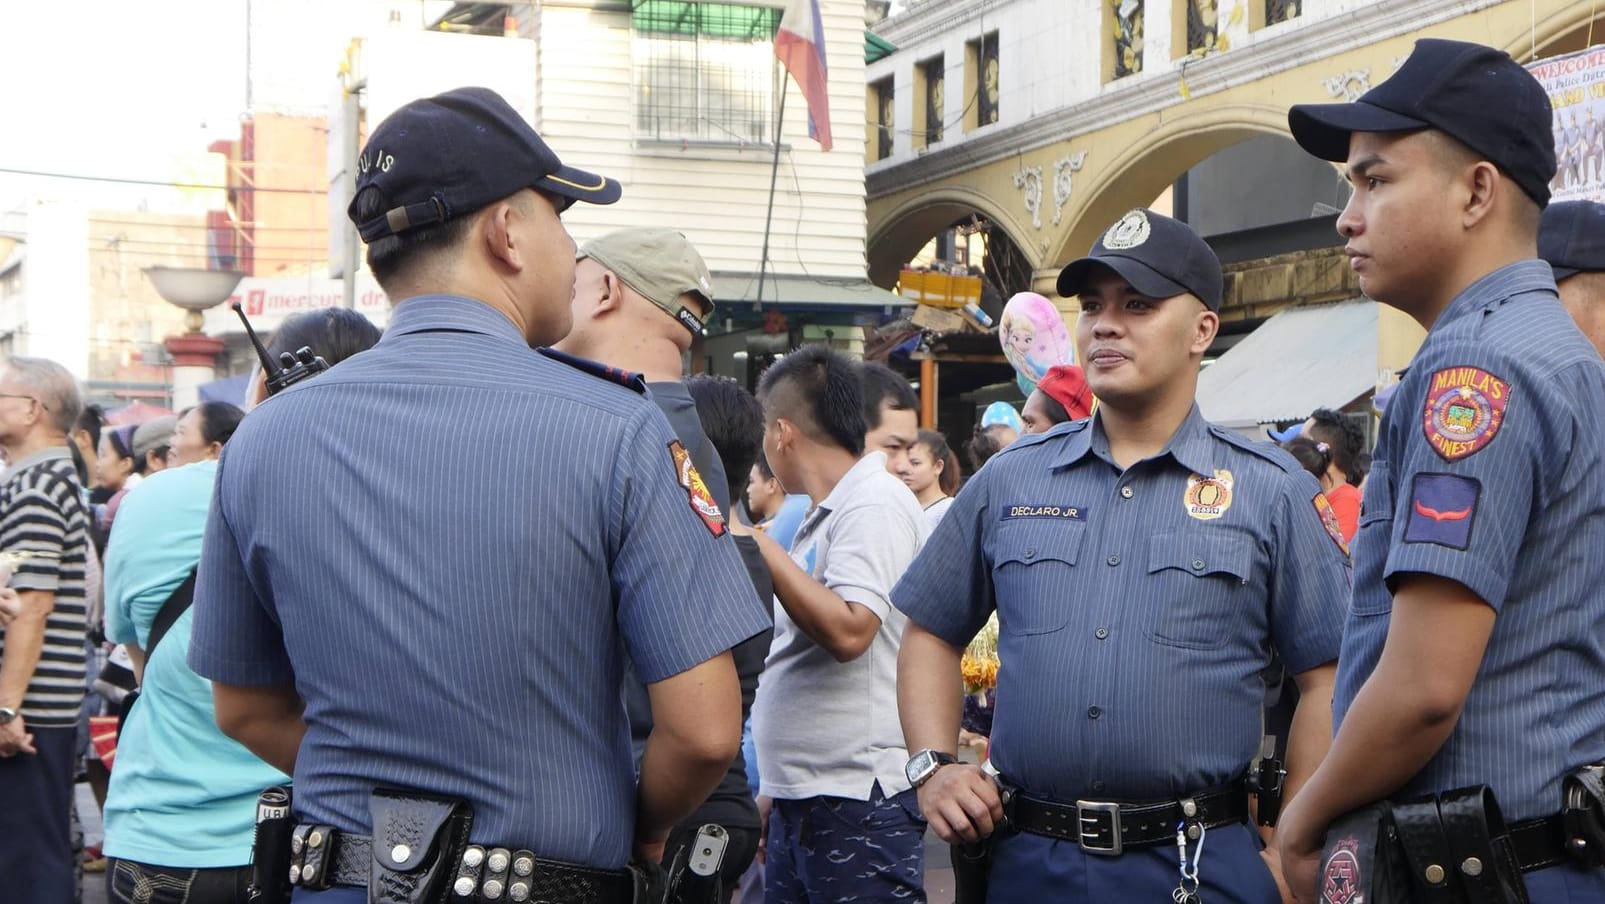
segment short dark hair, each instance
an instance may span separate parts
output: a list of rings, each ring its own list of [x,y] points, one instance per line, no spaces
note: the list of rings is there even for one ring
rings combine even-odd
[[[202,437],[206,444],[217,443],[225,446],[234,433],[245,414],[243,410],[227,402],[209,401],[196,406],[193,410],[198,412]]]
[[[916,410],[920,402],[909,381],[882,363],[865,362],[860,365],[863,385],[863,410],[866,432],[877,429],[881,426],[883,408],[888,406],[895,410]]]
[[[82,430],[88,432],[93,447],[98,448],[100,441],[102,429],[105,423],[103,407],[98,404],[90,403],[85,405],[80,413],[73,431]]]
[[[1307,436],[1298,436],[1283,444],[1283,448],[1293,455],[1302,468],[1318,479],[1324,477],[1332,460],[1329,445]]]
[[[1003,449],[1004,445],[991,429],[977,425],[971,438],[966,444],[965,450],[970,462],[972,474],[979,471],[989,459]]]
[[[1364,435],[1354,422],[1334,409],[1316,409],[1311,415],[1312,422],[1308,430],[1308,436],[1315,441],[1329,446],[1332,463],[1352,482],[1358,480],[1354,459],[1363,451]]]
[[[773,471],[769,464],[765,453],[760,442],[760,444],[754,464],[757,468],[761,476],[766,480],[776,479]]]
[[[796,423],[813,439],[832,443],[856,456],[863,455],[866,427],[863,402],[864,392],[859,367],[851,358],[824,345],[806,345],[784,356],[765,372],[758,388],[766,418],[784,417]]]
[[[294,353],[305,346],[332,365],[376,345],[381,336],[379,329],[363,315],[349,308],[331,307],[295,314],[285,319],[266,344],[270,360],[277,361],[282,353]]]
[[[714,448],[724,467],[731,500],[741,499],[751,469],[760,452],[764,427],[762,409],[755,397],[735,380],[729,377],[698,374],[686,378],[685,385],[694,402],[703,431]]]
[[[377,282],[384,288],[391,281],[406,274],[410,267],[440,252],[457,247],[467,235],[475,216],[475,211],[453,217],[440,223],[408,230],[397,235],[385,236],[367,244],[366,257],[369,268]],[[383,215],[394,206],[379,188],[367,188],[357,194],[355,201],[355,222],[364,222]]]

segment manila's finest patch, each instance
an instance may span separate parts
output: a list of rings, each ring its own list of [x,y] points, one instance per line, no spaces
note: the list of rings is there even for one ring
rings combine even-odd
[[[1184,498],[1184,504],[1190,517],[1200,520],[1214,520],[1225,514],[1232,504],[1234,479],[1230,470],[1215,470],[1212,478],[1194,473],[1189,479]]]
[[[692,461],[689,451],[676,439],[668,444],[678,482],[687,492],[692,510],[702,521],[714,537],[724,536],[728,528],[722,513]]]
[[[1363,888],[1360,862],[1357,855],[1358,843],[1356,839],[1346,838],[1341,840],[1334,846],[1323,867],[1320,888],[1321,904],[1357,904]]]
[[[1330,502],[1324,493],[1317,493],[1313,499],[1314,506],[1328,534],[1345,554],[1349,554],[1349,547],[1343,536],[1340,523]]]
[[[1446,461],[1456,461],[1474,454],[1489,444],[1502,426],[1510,394],[1509,383],[1480,368],[1462,366],[1439,369],[1430,378],[1423,419],[1425,436],[1436,452]]]
[[[1482,485],[1475,479],[1452,474],[1432,473],[1419,473],[1414,476],[1404,543],[1431,543],[1462,550],[1467,550]]]

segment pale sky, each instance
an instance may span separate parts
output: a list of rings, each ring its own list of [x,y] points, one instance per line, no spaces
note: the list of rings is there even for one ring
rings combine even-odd
[[[7,86],[4,121],[0,123],[0,168],[163,181],[219,182],[223,174],[205,147],[216,139],[238,137],[238,121],[246,109],[246,0],[85,0],[74,4],[7,3],[5,28],[0,28],[0,83]],[[333,95],[338,63],[351,37],[383,26],[393,15],[412,28],[451,5],[430,0],[251,0],[253,99],[258,106],[321,110]],[[213,205],[205,193],[181,193],[165,188],[26,177],[0,171],[0,214],[35,198],[70,198],[101,206],[199,210]]]

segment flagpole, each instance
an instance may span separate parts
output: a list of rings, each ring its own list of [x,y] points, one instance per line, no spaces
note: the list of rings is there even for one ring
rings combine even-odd
[[[781,136],[786,96],[789,92],[788,74],[781,68],[779,97],[775,127],[772,167],[760,264],[760,269],[755,309],[761,311],[769,257],[769,246],[776,187],[781,149]]]

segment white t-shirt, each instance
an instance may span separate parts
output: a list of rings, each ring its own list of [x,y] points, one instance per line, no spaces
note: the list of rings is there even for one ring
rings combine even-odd
[[[897,659],[906,617],[889,603],[891,590],[912,562],[929,533],[926,517],[911,489],[887,472],[884,453],[866,454],[805,519],[791,547],[792,560],[843,599],[863,605],[882,620],[866,653],[844,664],[808,637],[776,602],[775,635],[751,716],[764,793],[774,798],[801,799],[825,795],[867,801],[877,780],[888,797],[909,788],[903,771],[908,756],[899,721],[896,694]]]
[[[924,509],[924,514],[926,518],[929,530],[933,532],[954,502],[953,496],[945,496]]]

